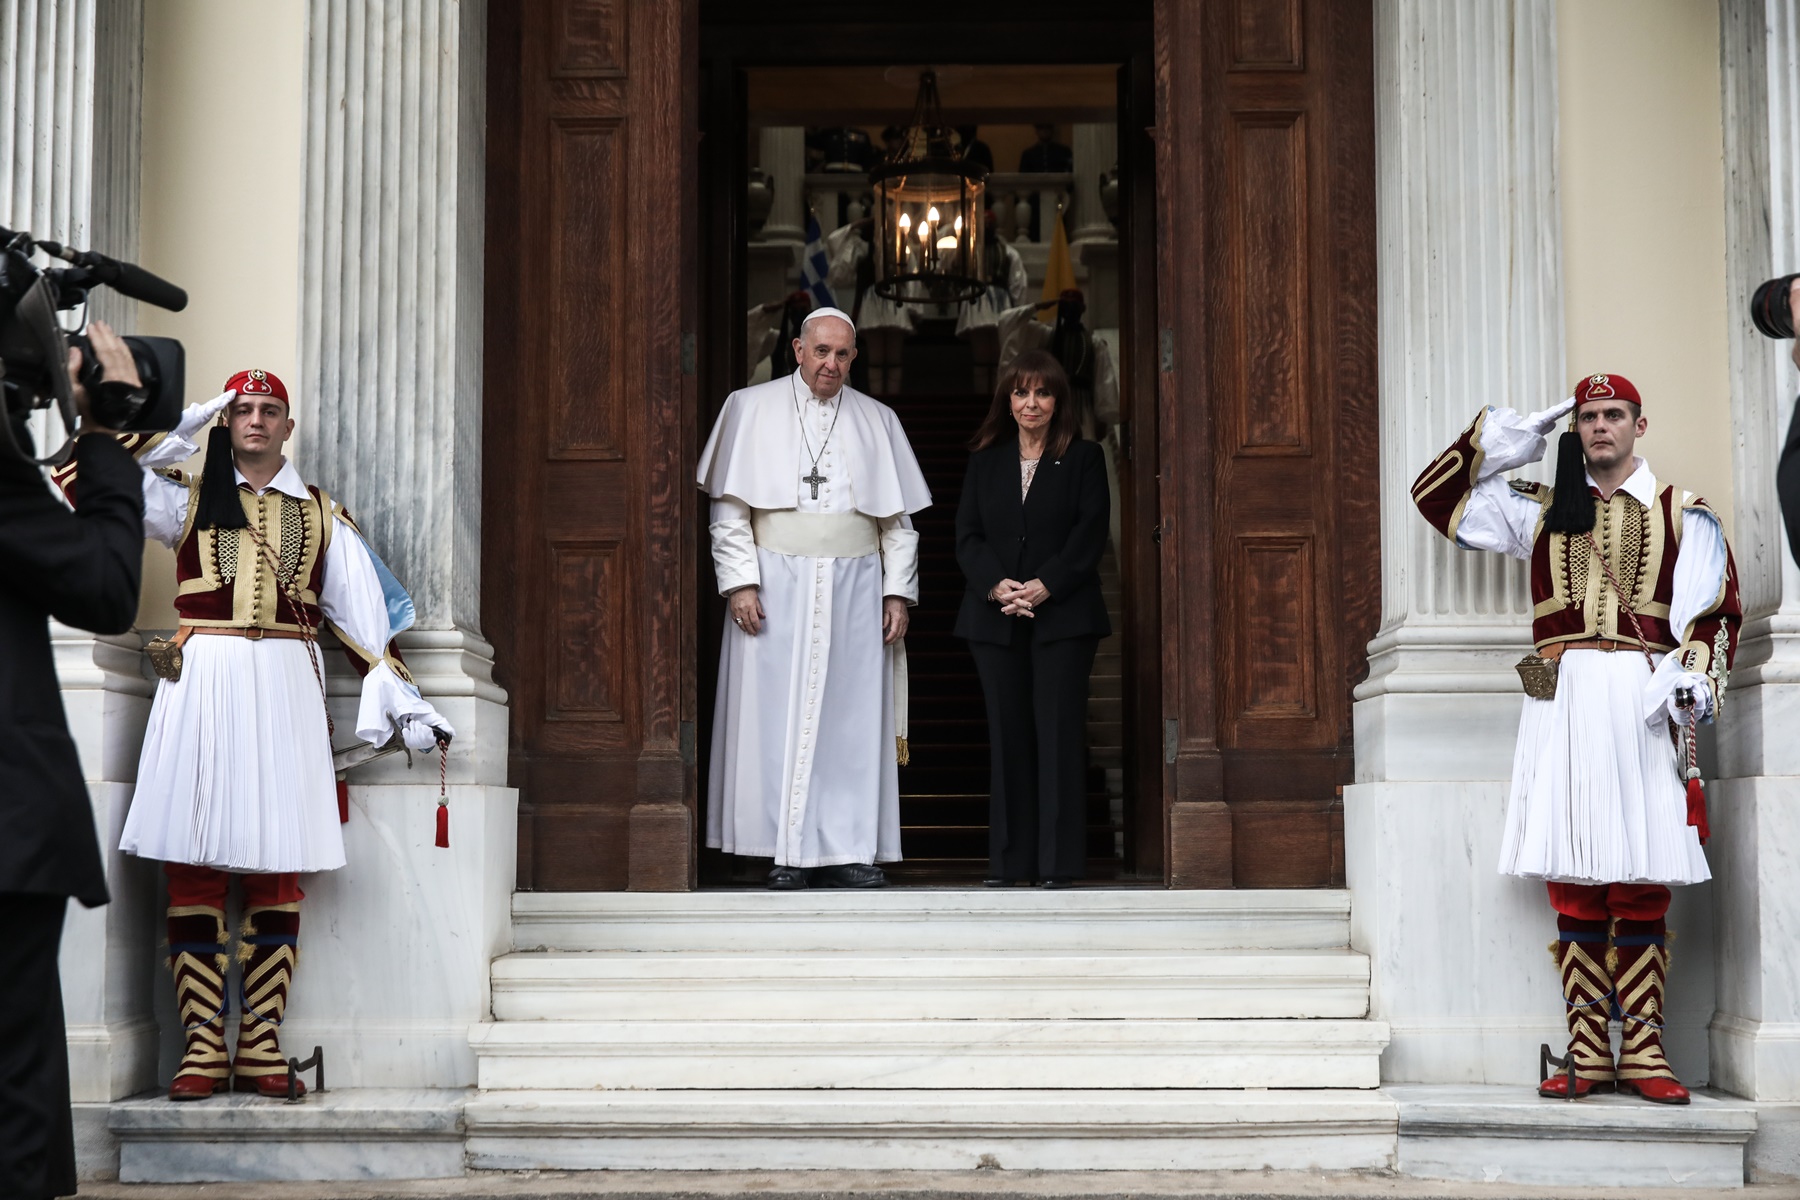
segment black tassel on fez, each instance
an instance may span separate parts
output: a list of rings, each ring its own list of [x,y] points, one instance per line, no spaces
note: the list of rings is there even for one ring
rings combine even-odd
[[[228,428],[216,425],[210,431],[194,521],[197,528],[232,529],[246,528],[249,523],[241,504]]]
[[[1560,435],[1553,498],[1545,518],[1544,528],[1552,533],[1581,535],[1592,531],[1595,521],[1595,508],[1587,482],[1583,449],[1579,433],[1571,429]]]

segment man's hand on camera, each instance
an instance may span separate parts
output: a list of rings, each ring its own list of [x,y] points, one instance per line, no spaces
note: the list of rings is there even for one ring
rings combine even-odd
[[[88,325],[88,337],[100,368],[100,378],[106,381],[120,383],[135,389],[143,386],[135,361],[123,340],[105,322],[96,320]],[[83,357],[79,348],[69,347],[68,366],[75,401],[81,420],[81,432],[111,433],[115,431],[94,424],[91,412],[91,398],[81,380]]]

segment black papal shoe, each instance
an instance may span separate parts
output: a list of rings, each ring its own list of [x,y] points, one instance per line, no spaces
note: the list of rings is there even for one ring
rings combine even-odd
[[[887,885],[885,874],[881,869],[870,864],[852,863],[816,868],[814,872],[815,878],[824,886],[844,888],[879,888]]]
[[[769,873],[766,886],[770,890],[804,890],[809,886],[805,870],[788,866],[776,866]]]

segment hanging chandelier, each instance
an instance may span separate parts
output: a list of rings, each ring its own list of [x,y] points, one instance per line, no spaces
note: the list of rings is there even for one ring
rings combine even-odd
[[[874,290],[887,299],[906,303],[952,304],[976,299],[985,292],[983,241],[986,167],[963,159],[953,131],[943,124],[935,71],[923,71],[920,80],[913,121],[898,149],[869,173],[875,203]]]

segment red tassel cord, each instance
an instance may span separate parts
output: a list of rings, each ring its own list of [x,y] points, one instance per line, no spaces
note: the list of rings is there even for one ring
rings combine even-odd
[[[447,798],[447,757],[448,745],[447,741],[440,740],[438,746],[440,757],[440,795],[436,812],[436,822],[435,845],[439,848],[449,848],[449,816]]]
[[[348,784],[346,779],[341,776],[336,780],[336,793],[340,823],[347,824],[349,820],[349,803]]]
[[[1687,824],[1697,828],[1699,840],[1702,845],[1707,844],[1710,834],[1705,793],[1699,778],[1690,778],[1687,783]]]
[[[1697,829],[1699,842],[1704,846],[1710,837],[1706,797],[1701,780],[1697,760],[1697,729],[1691,724],[1683,728],[1682,739],[1685,745],[1685,763],[1683,772],[1686,782],[1687,824]]]

